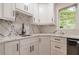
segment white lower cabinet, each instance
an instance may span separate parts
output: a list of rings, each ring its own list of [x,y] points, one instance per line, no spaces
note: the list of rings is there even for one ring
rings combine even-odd
[[[19,55],[19,41],[14,41],[10,42],[6,42],[5,45],[5,55]]]
[[[5,55],[3,54],[8,55],[20,55],[18,54],[23,55],[51,55],[49,54],[54,55],[67,55],[67,39],[63,37],[53,37],[45,36],[42,36],[38,37],[34,37],[22,39],[17,41],[13,41],[2,43],[0,43],[0,55]]]
[[[20,54],[23,55],[37,55],[38,53],[38,42],[39,42],[37,38],[30,38],[28,39],[20,40]]]
[[[51,40],[51,54],[54,55],[66,55],[67,53],[67,47],[66,38],[58,37],[52,37]]]
[[[0,55],[4,55],[4,44],[2,43],[0,43]]]
[[[39,40],[39,54],[42,55],[50,55],[51,54],[50,49],[51,51],[50,46],[50,38],[48,37],[40,37]]]

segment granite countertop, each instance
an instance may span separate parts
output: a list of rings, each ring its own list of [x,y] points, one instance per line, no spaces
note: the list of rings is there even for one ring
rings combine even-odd
[[[16,36],[4,37],[0,37],[0,43],[11,41],[24,39],[27,38],[37,37],[42,36],[47,36],[45,37],[50,36],[54,36],[61,37],[70,38],[74,38],[79,39],[79,35],[67,35],[63,34],[65,35],[61,34],[33,34],[30,36],[23,37],[21,36]]]

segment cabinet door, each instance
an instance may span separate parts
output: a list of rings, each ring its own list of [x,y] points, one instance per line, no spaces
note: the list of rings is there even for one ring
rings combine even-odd
[[[53,19],[53,4],[49,3],[51,4],[44,3],[43,4],[39,4],[39,14],[40,24],[48,24],[52,23]]]
[[[20,55],[28,55],[29,53],[29,45],[30,47],[29,43],[26,42],[26,43],[22,41],[20,41]]]
[[[33,12],[34,18],[33,23],[39,24],[37,23],[39,23],[39,7],[37,3],[34,3],[34,14]]]
[[[48,17],[49,19],[48,14],[48,4],[42,3],[40,4],[39,5],[39,14],[40,24],[46,24],[44,23],[49,22],[48,19],[49,21]]]
[[[49,8],[48,12],[49,20],[47,20],[51,22],[50,23],[54,24],[54,4],[53,3],[49,3],[48,6],[48,10]]]
[[[9,42],[5,43],[5,55],[19,55],[19,41],[12,41],[14,42]]]
[[[23,55],[34,55],[38,54],[38,40],[32,41],[33,42],[29,41],[27,43],[28,38],[27,40],[21,40],[20,43],[20,54]]]
[[[41,37],[39,40],[39,54],[42,55],[50,55],[50,39],[47,37]]]
[[[33,12],[34,10],[34,3],[28,3],[28,7],[26,8],[28,8],[28,12],[32,14],[35,12]]]
[[[36,42],[31,42],[29,48],[29,54],[32,55],[38,55],[39,53],[38,49],[39,51],[38,47],[39,49],[38,45],[38,41],[34,41]]]
[[[0,55],[4,55],[4,44],[2,42],[0,45]]]
[[[22,3],[16,3],[16,8],[20,10],[24,11],[24,4]]]
[[[3,12],[4,16],[3,14],[4,18],[6,18],[6,20],[15,21],[15,4],[13,3],[4,3],[3,5],[4,9],[3,7],[4,11]]]

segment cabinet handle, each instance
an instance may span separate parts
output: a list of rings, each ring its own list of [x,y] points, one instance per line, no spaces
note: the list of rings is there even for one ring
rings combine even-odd
[[[24,5],[24,10],[26,10],[26,5]]]
[[[52,21],[53,23],[53,19],[52,17]]]
[[[32,47],[30,45],[30,52],[32,52]]]
[[[13,16],[15,16],[15,11],[13,11]]]
[[[55,46],[55,48],[61,49],[61,47]]]
[[[56,39],[54,40],[60,41],[60,39]]]
[[[32,51],[34,51],[34,45],[32,45]]]
[[[17,42],[17,52],[19,50],[19,46]]]
[[[35,22],[35,18],[34,16],[34,20]]]

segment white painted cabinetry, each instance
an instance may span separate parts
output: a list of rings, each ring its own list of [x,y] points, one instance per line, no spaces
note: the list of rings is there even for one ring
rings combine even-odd
[[[4,18],[6,18],[6,20],[15,21],[15,4],[13,3],[4,3],[3,8],[4,6],[3,10],[4,8],[3,15],[4,13]]]
[[[23,15],[27,16],[31,16],[32,18],[33,14],[33,3],[16,3],[16,15],[21,14],[21,17]],[[31,18],[31,20],[32,20],[32,19]]]
[[[34,3],[28,3],[27,6],[28,11],[27,9],[27,11],[31,14],[35,13],[34,12]]]
[[[15,4],[13,3],[0,3],[0,19],[2,19],[10,21],[15,21]]]
[[[39,37],[39,54],[42,55],[50,55],[51,54],[50,51],[50,47],[51,49],[50,44],[50,38],[48,37]]]
[[[54,4],[50,3],[51,4],[47,3],[37,3],[39,4],[35,4],[34,7],[34,20],[36,24],[41,25],[50,25],[54,24]]]
[[[54,55],[66,55],[67,53],[67,41],[66,40],[68,39],[61,37],[51,37],[51,54]]]
[[[33,15],[34,17],[33,22],[34,24],[38,24],[39,22],[39,8],[38,3],[34,3],[34,11]]]
[[[11,41],[13,42],[9,42],[5,43],[5,55],[19,55],[19,47],[20,49],[19,45],[19,41]]]
[[[0,55],[4,55],[4,43],[0,43]]]
[[[24,3],[16,3],[16,8],[20,10],[25,11]]]
[[[39,41],[38,43],[38,38],[30,38],[28,39],[20,40],[20,54],[23,55],[37,55],[38,53],[38,45]]]

